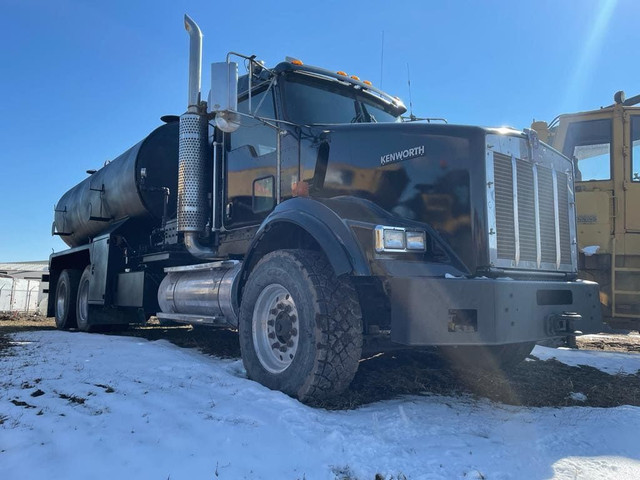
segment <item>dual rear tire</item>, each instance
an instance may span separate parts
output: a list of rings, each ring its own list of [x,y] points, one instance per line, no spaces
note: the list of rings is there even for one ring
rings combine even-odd
[[[73,269],[64,269],[61,273],[57,283],[55,302],[55,317],[56,327],[61,330],[66,330],[77,327],[76,315],[78,286],[82,275],[81,271]]]
[[[92,332],[99,328],[103,331],[108,330],[123,329],[128,326],[127,319],[135,323],[138,319],[134,316],[120,311],[109,312],[97,311],[91,312],[89,304],[89,291],[91,280],[91,265],[87,265],[83,271],[72,269],[66,269],[62,271],[58,280],[56,290],[55,315],[56,327],[61,330],[76,329],[83,332]],[[99,325],[95,324],[95,314],[101,315]]]
[[[91,267],[89,264],[83,271],[72,269],[66,269],[62,271],[58,280],[56,290],[55,315],[56,327],[61,330],[67,330],[75,328],[81,331],[88,332],[92,329],[89,320],[89,306],[88,302],[89,294],[89,287],[91,276]]]

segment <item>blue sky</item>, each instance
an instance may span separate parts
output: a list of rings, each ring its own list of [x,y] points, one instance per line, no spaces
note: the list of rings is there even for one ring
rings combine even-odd
[[[0,262],[45,259],[50,253],[67,247],[50,233],[55,202],[67,190],[85,177],[85,170],[98,167],[139,141],[160,123],[160,115],[182,113],[186,106],[188,39],[181,20],[186,12],[198,22],[204,34],[204,64],[223,60],[229,50],[256,55],[273,66],[287,55],[301,58],[305,63],[355,74],[408,101],[407,63],[410,67],[413,110],[417,116],[445,117],[452,123],[527,128],[533,119],[551,120],[556,114],[595,108],[612,103],[615,90],[625,90],[628,97],[640,93],[640,61],[635,57],[640,35],[637,25],[640,4],[637,0],[439,1],[242,1],[156,1],[0,0],[0,169],[1,207]],[[384,61],[381,69],[382,31],[384,35]]]

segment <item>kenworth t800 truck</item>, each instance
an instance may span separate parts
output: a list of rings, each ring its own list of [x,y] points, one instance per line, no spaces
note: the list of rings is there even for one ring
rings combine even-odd
[[[71,248],[51,255],[49,312],[59,328],[89,331],[108,326],[145,322],[153,314],[162,321],[238,328],[244,365],[250,378],[305,401],[335,395],[348,386],[357,369],[363,346],[381,338],[393,347],[439,346],[473,364],[484,360],[509,365],[524,360],[538,340],[599,329],[601,320],[597,284],[577,280],[577,254],[572,162],[537,139],[534,132],[403,121],[404,104],[359,78],[306,65],[292,58],[269,69],[253,56],[230,53],[225,62],[211,64],[211,89],[206,101],[201,96],[201,33],[195,22],[184,17],[190,40],[188,111],[179,117],[170,117],[149,136],[66,192],[56,206],[54,230]],[[238,75],[237,57],[246,62],[247,74]]]

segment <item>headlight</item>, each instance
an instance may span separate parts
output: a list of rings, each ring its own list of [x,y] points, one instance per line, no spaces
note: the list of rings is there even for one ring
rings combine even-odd
[[[426,247],[425,232],[415,231],[406,231],[406,246],[407,250],[425,251]]]
[[[375,248],[376,252],[414,252],[426,250],[426,237],[425,232],[415,231],[407,231],[403,228],[378,225],[375,229]]]

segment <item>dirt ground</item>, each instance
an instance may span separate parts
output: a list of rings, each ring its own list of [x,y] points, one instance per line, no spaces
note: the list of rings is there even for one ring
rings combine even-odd
[[[450,367],[438,354],[437,348],[380,354],[361,361],[358,372],[349,389],[341,396],[316,406],[331,409],[348,409],[401,395],[469,395],[511,405],[556,407],[572,405],[578,406],[609,407],[624,405],[640,406],[640,355],[638,359],[638,373],[631,375],[611,375],[587,366],[571,367],[554,360],[538,361],[532,356],[509,371],[473,371]],[[149,325],[132,327],[127,330],[113,334],[141,337],[150,340],[166,339],[184,348],[197,348],[206,354],[229,358],[240,358],[240,352],[236,333],[230,330],[217,330],[204,327],[179,326],[173,327],[162,326],[152,321]],[[8,334],[18,332],[56,329],[53,318],[23,315],[0,315],[0,356],[13,354],[14,347]],[[618,352],[640,352],[640,336],[637,331],[586,336],[577,339],[578,348],[585,350],[602,350]],[[570,394],[579,392],[586,395],[586,401],[577,400]]]

